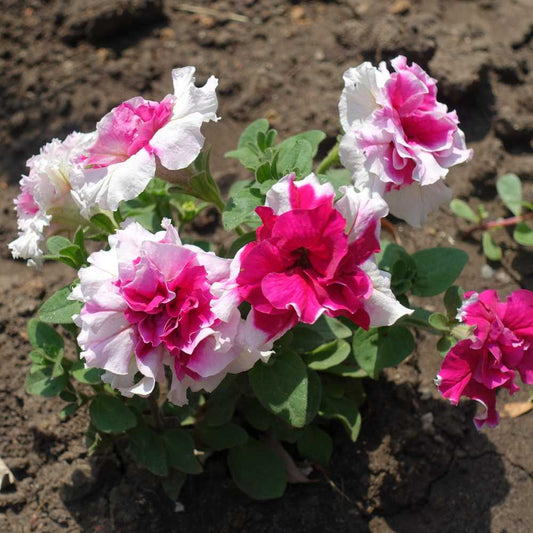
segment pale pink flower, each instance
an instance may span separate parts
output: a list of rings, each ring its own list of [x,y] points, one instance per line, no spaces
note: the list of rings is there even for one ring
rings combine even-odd
[[[390,278],[377,268],[374,256],[380,250],[379,239],[380,218],[387,214],[387,206],[380,197],[366,192],[357,193],[353,187],[342,188],[342,198],[335,202],[335,189],[329,184],[321,185],[312,173],[302,181],[295,181],[294,175],[284,176],[267,194],[265,206],[255,209],[264,224],[257,229],[257,240],[247,245],[235,259],[240,265],[240,272],[236,279],[240,297],[251,304],[252,308],[247,318],[248,340],[251,345],[262,346],[275,340],[299,322],[312,324],[323,314],[333,317],[345,316],[362,327],[391,325],[400,317],[411,312],[397,301],[390,289]]]
[[[78,197],[72,190],[72,177],[81,164],[81,155],[85,148],[93,142],[93,135],[74,132],[63,141],[55,139],[41,148],[40,153],[27,161],[29,173],[21,178],[20,185],[21,191],[15,202],[18,221],[19,237],[9,244],[13,257],[27,259],[29,265],[39,265],[42,261],[44,241],[48,235],[58,232],[75,230],[79,224],[87,223],[81,217]]]
[[[211,76],[202,88],[195,87],[194,66],[172,70],[174,94],[168,95],[160,102],[149,101],[141,97],[136,97],[126,101],[104,116],[97,125],[97,137],[94,143],[86,152],[85,169],[77,175],[74,183],[87,213],[95,206],[112,211],[116,210],[120,201],[136,198],[146,187],[155,174],[157,164],[169,170],[180,170],[191,164],[198,155],[205,141],[200,129],[204,122],[216,120],[217,100],[216,93],[217,79]]]
[[[389,206],[392,214],[405,220],[413,226],[420,226],[426,219],[428,214],[443,203],[451,199],[451,193],[444,183],[449,167],[471,159],[471,150],[466,149],[464,135],[458,127],[459,122],[455,111],[448,112],[447,107],[436,99],[437,94],[436,81],[430,77],[416,64],[408,65],[405,57],[399,56],[391,61],[395,72],[389,73],[383,61],[377,69],[367,62],[344,73],[345,86],[339,104],[341,122],[345,132],[340,148],[341,161],[353,174],[356,187],[360,189],[366,187],[383,195]]]
[[[497,424],[499,419],[495,406],[496,390],[505,386],[512,394],[519,389],[514,383],[516,372],[520,374],[522,381],[527,384],[533,384],[533,293],[526,290],[517,290],[508,297],[505,302],[501,302],[495,290],[489,290],[478,293],[466,293],[466,299],[458,313],[458,319],[473,329],[471,338],[462,341],[453,347],[444,360],[437,379],[439,389],[443,396],[456,404],[462,395],[483,403],[483,413],[474,420],[479,428],[485,423],[492,426]]]
[[[237,306],[226,306],[226,293],[232,286],[231,260],[221,258],[190,245],[182,245],[176,230],[168,220],[163,223],[167,230],[153,234],[131,221],[109,238],[110,250],[94,252],[89,258],[90,266],[80,270],[80,282],[70,298],[82,301],[84,305],[75,321],[82,328],[78,340],[86,366],[105,369],[104,380],[127,396],[135,394],[146,396],[153,390],[155,383],[165,380],[165,365],[171,369],[172,383],[169,400],[178,405],[187,404],[187,389],[213,391],[227,373],[237,373],[251,368],[261,355],[243,347],[239,341],[241,320]],[[138,372],[143,377],[135,379]]]

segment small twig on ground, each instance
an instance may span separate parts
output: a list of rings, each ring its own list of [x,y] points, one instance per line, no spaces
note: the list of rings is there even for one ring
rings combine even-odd
[[[318,464],[313,464],[314,468],[322,474],[325,480],[330,487],[342,497],[351,504],[355,503],[341,490],[329,476],[326,471],[322,466]]]
[[[482,231],[490,229],[516,225],[524,221],[533,219],[533,211],[525,214],[511,217],[499,220],[495,220],[482,223],[475,226],[464,232],[463,233],[463,238],[467,238],[471,236],[475,231]]]
[[[402,246],[402,242],[398,232],[395,227],[391,222],[386,219],[382,219],[382,224],[383,228],[391,234],[393,238],[395,243]]]
[[[218,19],[223,21],[227,20],[245,23],[249,21],[249,17],[235,13],[226,11],[221,11],[213,8],[203,7],[190,4],[182,3],[176,6],[177,11],[178,10],[196,14],[211,16]]]

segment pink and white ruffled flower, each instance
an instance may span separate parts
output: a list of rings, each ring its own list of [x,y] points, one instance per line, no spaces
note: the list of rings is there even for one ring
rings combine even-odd
[[[497,425],[499,418],[495,405],[496,390],[505,386],[512,394],[519,389],[514,382],[517,371],[525,384],[533,384],[533,293],[526,290],[516,290],[502,303],[495,290],[487,290],[480,293],[467,293],[465,301],[459,310],[458,317],[464,324],[471,326],[473,331],[471,337],[460,342],[452,348],[443,361],[437,380],[440,392],[453,403],[457,404],[461,396],[469,397],[483,404],[483,412],[473,420],[479,428],[485,423],[492,426]]]
[[[81,154],[93,141],[93,133],[85,134],[74,132],[63,141],[55,139],[45,145],[38,154],[28,160],[29,173],[21,178],[20,185],[21,192],[15,200],[18,221],[19,237],[9,244],[13,257],[27,259],[29,265],[39,265],[42,261],[44,241],[47,235],[56,232],[75,230],[79,224],[84,222],[80,215],[79,200],[77,196],[72,190],[72,176],[81,165]]]
[[[408,65],[405,57],[399,56],[391,61],[394,72],[390,74],[383,61],[377,69],[367,62],[344,73],[345,87],[340,98],[339,107],[341,122],[345,132],[340,147],[340,157],[344,166],[352,172],[356,187],[360,189],[366,187],[384,196],[392,214],[417,227],[425,221],[429,213],[451,199],[451,193],[444,181],[450,167],[470,159],[472,152],[466,148],[464,134],[458,127],[459,122],[455,111],[448,112],[447,107],[438,101],[436,83],[422,68],[415,64]]]
[[[168,95],[160,102],[150,101],[140,97],[135,97],[121,104],[103,117],[97,125],[97,136],[93,145],[87,150],[84,170],[78,174],[74,183],[87,214],[96,205],[103,209],[115,211],[120,201],[134,199],[141,193],[156,174],[156,166],[161,165],[163,169],[174,170],[184,169],[194,161],[204,144],[204,137],[201,132],[203,122],[216,121],[217,99],[216,95],[217,79],[211,76],[202,88],[195,87],[195,67],[185,67],[172,70],[174,94]]]
[[[247,341],[253,346],[262,346],[277,339],[299,322],[312,324],[323,314],[333,317],[345,316],[362,327],[391,325],[400,317],[411,312],[397,301],[390,289],[390,280],[388,274],[378,269],[374,256],[380,248],[379,239],[380,219],[387,214],[387,206],[379,196],[366,191],[357,193],[353,187],[342,187],[342,197],[335,203],[335,192],[330,183],[321,185],[313,174],[300,181],[292,174],[281,179],[267,194],[265,206],[255,209],[264,224],[257,229],[257,240],[247,245],[235,259],[241,266],[236,280],[241,299],[250,303],[252,308],[247,318]]]
[[[166,220],[163,225],[167,230],[152,234],[132,220],[109,239],[110,250],[94,252],[89,258],[90,266],[80,270],[80,283],[70,296],[85,303],[75,321],[81,328],[78,340],[86,366],[106,369],[102,379],[127,396],[151,394],[156,382],[165,381],[165,365],[171,369],[172,384],[168,399],[179,406],[187,403],[187,390],[213,390],[227,374],[249,370],[261,355],[244,348],[240,342],[241,318],[237,307],[226,305],[226,286],[231,287],[231,260],[220,258],[191,245],[183,245],[174,227]]]

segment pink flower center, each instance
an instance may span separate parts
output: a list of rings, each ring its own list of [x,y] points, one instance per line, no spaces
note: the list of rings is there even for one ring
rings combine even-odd
[[[357,321],[364,327],[368,327],[368,317],[362,308],[372,289],[369,278],[358,266],[374,251],[373,242],[367,251],[367,242],[358,242],[349,245],[345,229],[347,220],[333,207],[333,197],[325,197],[319,201],[303,186],[291,189],[291,202],[293,209],[280,215],[275,215],[270,207],[262,207],[257,210],[264,223],[257,231],[257,241],[247,246],[241,258],[241,271],[237,279],[241,297],[252,304],[257,312],[266,315],[262,320],[265,329],[279,327],[282,313],[287,315],[287,323],[294,319],[295,313],[302,322],[313,323],[323,311],[330,316],[345,316]],[[306,203],[312,207],[305,208]]]
[[[169,95],[161,103],[145,100],[139,97],[128,101],[120,105],[103,118],[98,125],[98,138],[88,152],[88,156],[84,164],[96,167],[104,167],[124,161],[144,148],[151,152],[150,141],[157,131],[170,121],[175,97]]]
[[[139,257],[132,262],[133,269],[116,282],[120,292],[128,306],[124,313],[129,323],[134,325],[137,335],[135,352],[138,357],[143,357],[161,345],[173,356],[177,378],[182,379],[187,375],[194,379],[198,379],[198,374],[187,367],[190,358],[198,343],[197,338],[201,330],[214,324],[216,319],[210,308],[212,298],[205,268],[190,262],[169,276],[165,276],[148,257]]]
[[[39,212],[40,209],[35,200],[32,194],[27,190],[23,190],[18,196],[16,200],[16,204],[21,213],[32,216]]]

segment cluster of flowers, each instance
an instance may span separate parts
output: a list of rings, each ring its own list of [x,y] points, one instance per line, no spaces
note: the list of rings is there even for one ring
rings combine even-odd
[[[354,185],[341,188],[339,200],[331,183],[321,184],[313,173],[298,182],[292,174],[284,177],[267,193],[265,204],[256,210],[263,224],[256,231],[256,240],[243,247],[232,260],[182,243],[175,227],[165,219],[162,231],[153,234],[131,219],[109,238],[109,249],[94,252],[79,273],[80,282],[70,296],[84,304],[75,322],[81,329],[78,341],[87,366],[105,369],[103,380],[126,395],[149,395],[157,382],[165,380],[166,368],[173,374],[169,400],[178,405],[186,403],[188,389],[212,391],[227,374],[245,371],[270,355],[273,343],[299,322],[313,324],[322,314],[350,319],[362,328],[390,325],[411,311],[399,303],[390,289],[389,275],[378,268],[375,255],[379,250],[380,220],[390,212],[416,227],[423,223],[429,213],[451,197],[444,181],[449,168],[470,158],[456,114],[437,101],[436,81],[401,55],[392,61],[392,75],[383,63],[377,69],[368,62],[347,71],[338,110],[345,133],[340,146],[341,163],[353,173]],[[202,123],[217,120],[216,78],[211,77],[202,88],[195,87],[193,67],[173,70],[174,93],[157,102],[135,97],[123,103],[104,116],[91,134],[72,133],[63,141],[53,140],[28,162],[29,174],[21,179],[21,193],[15,201],[20,235],[10,246],[13,255],[36,265],[42,263],[44,239],[48,235],[86,225],[95,213],[117,211],[120,202],[133,199],[143,192],[152,178],[188,167],[203,147]],[[456,403],[462,394],[485,402],[489,424],[495,422],[494,389],[506,385],[511,391],[515,368],[528,383],[533,375],[528,339],[533,330],[521,325],[515,306],[531,305],[531,293],[514,296],[505,304],[496,303],[494,293],[483,293],[475,303],[469,301],[461,313],[466,324],[476,325],[476,339],[459,342],[446,358],[439,380],[442,393]],[[246,301],[251,311],[243,319],[238,307]]]
[[[526,384],[533,384],[533,293],[526,290],[517,290],[508,297],[505,302],[501,302],[495,290],[487,290],[478,294],[472,292],[465,294],[466,298],[457,316],[458,320],[472,328],[472,335],[456,344],[445,357],[436,382],[442,395],[456,405],[462,395],[482,403],[483,411],[473,420],[478,428],[484,425],[495,426],[500,421],[496,406],[496,389],[505,388],[512,394],[519,390],[515,383],[516,371],[520,374],[521,380]]]

